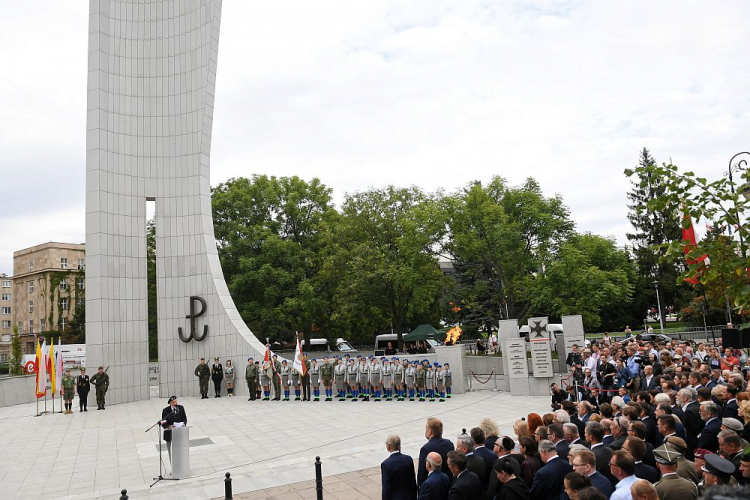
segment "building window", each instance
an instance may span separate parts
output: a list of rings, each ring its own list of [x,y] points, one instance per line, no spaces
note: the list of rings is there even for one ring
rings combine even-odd
[[[28,293],[31,294],[34,292],[34,281],[29,281],[28,284]]]
[[[85,288],[85,279],[81,277],[80,277],[76,279],[76,282],[78,290],[84,290]]]
[[[67,279],[62,279],[60,282],[59,287],[61,291],[66,291],[68,290],[68,286]]]
[[[66,319],[63,317],[60,321],[60,323],[61,331],[65,330],[66,326],[67,326]]]
[[[60,302],[60,306],[61,310],[68,310],[68,304],[69,306],[68,299],[69,298],[61,298]]]
[[[35,301],[31,300],[29,302],[29,313],[33,313],[34,311],[34,302]]]
[[[5,335],[2,335],[2,342],[10,342],[11,340],[11,335],[7,334],[3,334]]]
[[[0,353],[0,363],[5,363],[9,360],[8,359],[7,353]]]
[[[10,315],[11,313],[11,307],[1,307],[0,310],[0,314],[5,315]]]
[[[68,259],[66,258],[61,258],[60,261],[60,265],[61,269],[68,269]]]
[[[77,298],[76,299],[76,305],[77,307],[81,307],[84,306],[84,298],[79,297]]]
[[[29,320],[29,333],[32,334],[34,333],[34,322],[33,320]]]
[[[29,272],[33,271],[34,267],[34,265],[32,261],[31,260],[28,264],[28,268]]]
[[[2,320],[1,324],[0,322],[0,327],[4,328],[5,329],[11,328],[11,321],[9,320]]]
[[[2,280],[2,288],[11,288],[12,284],[12,282],[8,280],[4,280],[3,282]]]
[[[2,294],[1,299],[3,301],[11,301],[11,294],[7,293],[3,293],[5,294]]]
[[[23,323],[19,321],[17,325],[19,335],[23,333]]]
[[[42,333],[45,329],[45,319],[40,319],[40,331],[42,331]]]
[[[85,260],[83,259],[78,259],[78,269],[81,270],[85,270]]]

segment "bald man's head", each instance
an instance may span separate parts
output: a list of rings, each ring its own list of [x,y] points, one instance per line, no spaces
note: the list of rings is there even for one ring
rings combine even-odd
[[[654,486],[649,482],[645,480],[641,479],[634,482],[631,486],[631,496],[633,500],[658,500],[659,498]]]
[[[442,465],[442,458],[440,454],[436,452],[431,452],[427,455],[426,460],[428,471],[435,470],[440,472]]]

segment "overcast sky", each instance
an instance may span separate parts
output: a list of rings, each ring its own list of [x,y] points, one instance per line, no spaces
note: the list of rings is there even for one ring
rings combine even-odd
[[[445,1],[394,2],[225,0],[223,5],[213,142],[211,180],[213,186],[232,177],[262,174],[322,179],[341,201],[344,193],[390,184],[454,191],[470,182],[500,175],[516,186],[529,175],[539,179],[546,195],[562,194],[579,229],[613,237],[625,244],[628,181],[621,172],[636,164],[640,148],[648,147],[658,162],[670,161],[711,178],[720,177],[733,153],[750,149],[750,2]],[[0,272],[12,273],[12,251],[48,241],[84,242],[85,137],[88,1],[38,1],[5,3],[0,21],[0,237]]]

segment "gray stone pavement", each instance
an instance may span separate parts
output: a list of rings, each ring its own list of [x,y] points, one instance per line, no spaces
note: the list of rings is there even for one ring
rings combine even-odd
[[[435,416],[443,419],[446,437],[453,440],[465,428],[473,427],[487,415],[497,420],[503,432],[510,433],[513,420],[530,412],[547,412],[549,397],[514,397],[507,393],[475,392],[457,396],[445,402],[249,402],[244,398],[197,399],[181,397],[191,428],[190,440],[208,438],[213,443],[191,448],[191,477],[186,480],[163,482],[148,488],[159,467],[156,431],[144,432],[160,417],[165,398],[111,406],[104,411],[91,410],[71,415],[53,414],[34,418],[35,404],[0,408],[0,497],[26,499],[69,499],[118,498],[121,488],[127,488],[131,499],[202,499],[224,497],[224,473],[231,472],[234,492],[240,498],[311,498],[315,456],[321,456],[326,498],[369,498],[379,490],[379,463],[387,457],[384,444],[387,435],[393,433],[401,435],[403,452],[416,457],[424,441],[424,425],[426,417]]]

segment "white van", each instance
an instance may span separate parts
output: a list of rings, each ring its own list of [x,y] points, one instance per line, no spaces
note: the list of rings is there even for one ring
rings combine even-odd
[[[309,346],[308,350],[311,352],[357,352],[347,341],[342,338],[336,339],[335,345],[332,349],[327,339],[323,338],[311,338],[309,341]]]

